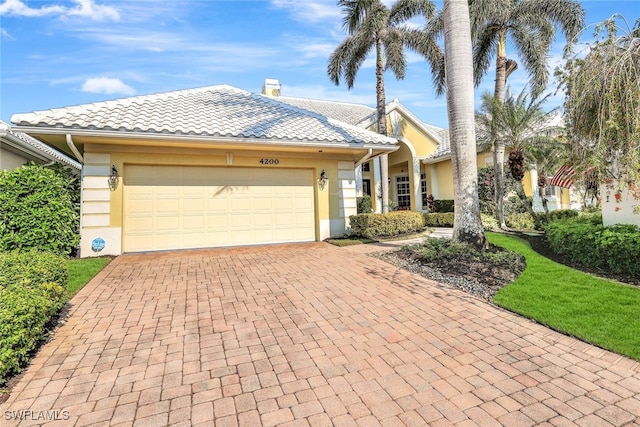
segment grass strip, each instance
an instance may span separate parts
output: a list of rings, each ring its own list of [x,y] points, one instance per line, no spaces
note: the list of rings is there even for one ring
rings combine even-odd
[[[111,261],[111,258],[107,257],[97,257],[93,258],[72,259],[68,261],[69,279],[69,283],[67,287],[70,297],[74,295]]]
[[[524,272],[513,282],[500,290],[494,297],[494,301],[497,305],[537,321],[556,330],[636,360],[640,360],[640,289],[578,271],[557,263],[535,252],[526,241],[520,238],[496,233],[486,233],[490,243],[521,253],[526,259],[527,266]]]

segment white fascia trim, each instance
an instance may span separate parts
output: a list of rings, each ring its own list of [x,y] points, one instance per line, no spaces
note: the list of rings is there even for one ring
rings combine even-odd
[[[372,148],[377,151],[392,152],[400,148],[397,145],[384,143],[328,143],[324,141],[295,140],[287,141],[258,138],[224,137],[212,136],[188,135],[159,134],[153,133],[103,131],[89,130],[67,129],[57,129],[33,127],[21,127],[20,131],[24,133],[33,133],[51,135],[64,135],[85,136],[116,139],[135,139],[150,140],[181,141],[201,143],[221,142],[226,143],[254,144],[267,146],[300,147],[305,147],[321,149],[343,149],[347,150],[358,149],[367,149]]]

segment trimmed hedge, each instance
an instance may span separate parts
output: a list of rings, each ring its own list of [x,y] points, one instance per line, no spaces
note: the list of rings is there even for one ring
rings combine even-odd
[[[67,187],[69,183],[56,172],[38,165],[25,165],[12,170],[0,171],[0,250],[21,250],[38,249],[68,255],[77,249],[79,239],[77,231],[78,225],[78,213],[72,197]]]
[[[616,273],[633,276],[640,275],[640,228],[634,225],[615,225],[606,227],[601,224],[595,224],[593,219],[574,218],[570,219],[554,221],[545,228],[547,240],[552,250],[556,253],[567,257],[572,261],[586,266],[598,268]]]
[[[443,199],[441,200],[434,200],[433,203],[433,208],[435,213],[443,213],[454,212],[454,207],[455,205],[454,200],[447,199]]]
[[[535,226],[533,219],[529,213],[515,213],[505,216],[505,223],[508,227],[520,230],[526,229],[533,230]]]
[[[0,289],[13,284],[19,284],[27,286],[36,286],[43,283],[50,282],[65,284],[68,282],[68,271],[66,259],[62,256],[47,252],[32,251],[28,252],[14,252],[0,253]]]
[[[427,213],[423,214],[424,218],[425,225],[429,227],[453,227],[454,219],[454,213],[452,212],[439,213]]]
[[[397,211],[384,214],[363,214],[353,215],[349,217],[351,227],[354,234],[368,238],[393,236],[422,230],[425,226],[424,221],[423,214],[419,212],[409,211]]]
[[[372,203],[370,195],[366,195],[361,197],[357,197],[356,201],[357,205],[357,212],[358,214],[365,213],[371,213],[372,209]]]
[[[446,213],[427,213],[423,214],[424,216],[425,225],[429,227],[454,227],[454,212],[448,212]],[[484,230],[494,230],[499,228],[497,220],[491,216],[486,214],[481,214],[481,220]]]
[[[9,376],[20,371],[21,367],[27,362],[31,353],[42,339],[48,322],[68,301],[65,286],[69,278],[64,257],[49,253],[32,251],[27,253],[0,253],[0,385],[4,384]]]

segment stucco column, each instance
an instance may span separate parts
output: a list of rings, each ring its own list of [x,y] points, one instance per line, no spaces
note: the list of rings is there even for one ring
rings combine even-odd
[[[374,204],[373,208],[375,213],[382,213],[382,193],[381,174],[380,157],[376,157],[372,163],[373,165],[373,172],[372,193],[372,197]]]
[[[362,170],[362,165],[360,165],[355,168],[355,180],[356,196],[361,198],[364,194],[363,193]]]
[[[382,213],[386,213],[389,212],[389,191],[388,158],[388,154],[385,153],[380,156],[381,185]]]
[[[423,210],[422,198],[421,185],[421,175],[420,168],[421,160],[413,158],[413,162],[412,173],[410,176],[413,193],[412,199],[413,201],[412,206],[412,210],[419,211]]]

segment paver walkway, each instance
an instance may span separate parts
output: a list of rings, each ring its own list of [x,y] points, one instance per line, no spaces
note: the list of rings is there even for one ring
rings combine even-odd
[[[576,340],[492,306],[483,301],[396,268],[376,259],[323,243],[131,255],[119,256],[74,298],[70,316],[49,343],[45,345],[0,410],[0,425],[19,425],[16,416],[69,418],[51,424],[68,426],[103,425],[131,426],[195,425],[210,426],[394,426],[495,425],[518,426],[545,425],[640,425],[640,364]],[[43,424],[43,420],[25,420],[21,425]]]

